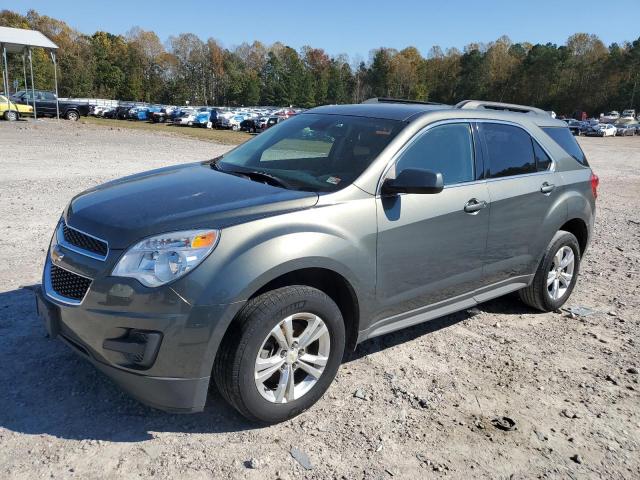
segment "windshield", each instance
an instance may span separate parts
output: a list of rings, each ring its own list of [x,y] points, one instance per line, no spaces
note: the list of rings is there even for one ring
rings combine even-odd
[[[225,155],[217,162],[217,166],[224,171],[244,173],[250,171],[264,173],[282,180],[294,188],[315,191],[336,191],[350,184],[363,172],[404,126],[402,122],[390,120],[347,116],[319,114],[305,114],[291,118],[274,126],[258,136]]]

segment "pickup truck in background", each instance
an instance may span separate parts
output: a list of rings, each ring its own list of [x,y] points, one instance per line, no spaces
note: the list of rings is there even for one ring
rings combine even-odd
[[[34,105],[33,94],[35,94],[35,99],[36,115],[39,117],[49,116],[56,117],[56,102],[59,106],[60,117],[65,118],[69,120],[76,121],[82,116],[87,116],[89,112],[89,105],[87,104],[64,99],[57,99],[55,93],[49,91],[35,90],[35,92],[22,90],[11,95],[11,99],[15,104]]]

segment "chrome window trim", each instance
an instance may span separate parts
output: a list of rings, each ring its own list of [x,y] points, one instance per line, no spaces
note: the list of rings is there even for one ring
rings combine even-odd
[[[43,284],[44,284],[44,290],[46,295],[56,301],[64,304],[76,306],[81,305],[90,290],[93,280],[90,278],[67,269],[58,265],[55,266],[72,274],[77,275],[91,281],[89,286],[82,299],[78,300],[63,296],[54,291],[51,281],[51,269],[52,261],[49,254],[45,264]]]
[[[108,256],[110,249],[108,241],[105,240],[70,226],[62,219],[59,223],[56,235],[57,243],[67,249],[74,252],[100,261],[105,261]],[[103,256],[95,253],[78,247],[67,242],[65,238],[64,239],[63,225],[66,225],[70,229],[80,233],[101,242],[105,243],[107,247],[107,253]]]
[[[444,188],[448,188],[474,184],[492,181],[498,181],[506,179],[517,178],[534,175],[547,174],[555,171],[556,165],[556,161],[546,147],[530,132],[525,128],[515,122],[503,120],[482,119],[474,118],[457,118],[438,121],[427,125],[420,130],[403,145],[392,157],[383,170],[376,187],[376,197],[380,196],[382,184],[393,167],[404,152],[408,148],[423,135],[433,128],[448,124],[466,123],[470,124],[475,123],[495,123],[513,126],[521,129],[537,142],[551,160],[551,166],[546,170],[542,171],[504,177],[490,178],[477,180],[449,185],[445,185]],[[474,158],[477,158],[477,153],[474,146]]]

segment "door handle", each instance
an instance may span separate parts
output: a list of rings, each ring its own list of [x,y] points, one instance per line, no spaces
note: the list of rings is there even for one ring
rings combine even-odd
[[[544,182],[541,187],[540,190],[543,194],[547,194],[552,192],[555,188],[555,185],[553,184],[549,184],[548,182]]]
[[[485,201],[478,201],[477,199],[473,198],[472,197],[464,206],[464,210],[466,213],[470,213],[472,214],[476,213],[487,206],[487,202]]]

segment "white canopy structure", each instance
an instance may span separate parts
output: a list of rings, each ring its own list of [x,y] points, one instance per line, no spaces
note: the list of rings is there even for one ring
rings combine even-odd
[[[56,98],[58,94],[56,51],[59,47],[43,34],[39,31],[6,27],[0,27],[0,50],[2,54],[2,67],[4,84],[3,86],[8,100],[9,98],[9,74],[7,56],[8,53],[22,53],[25,88],[27,88],[26,57],[29,60],[34,118],[37,118],[33,69],[32,58],[32,48],[43,48],[49,51],[54,67],[54,75]],[[57,115],[59,119],[59,107],[56,100]]]

